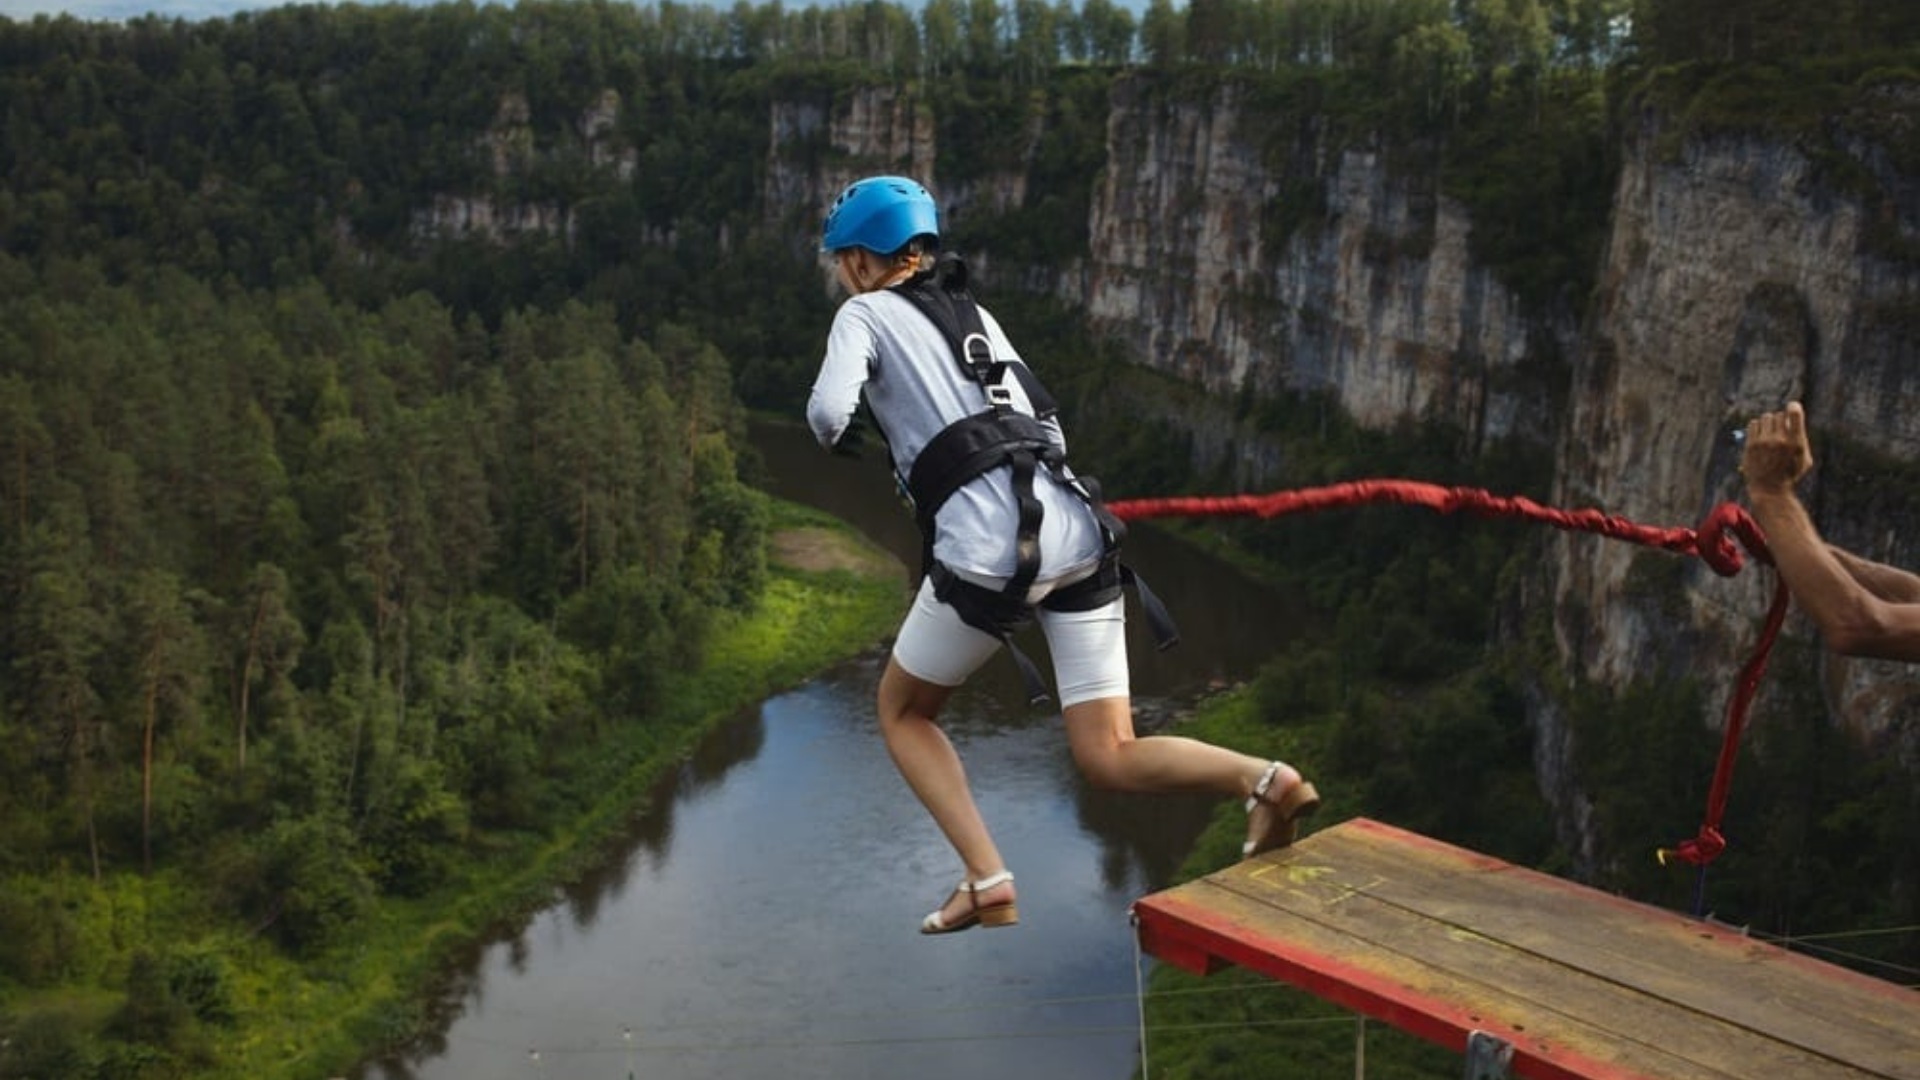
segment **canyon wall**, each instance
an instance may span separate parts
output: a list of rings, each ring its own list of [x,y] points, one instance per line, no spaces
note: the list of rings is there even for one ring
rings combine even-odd
[[[1903,129],[1862,123],[1834,135],[1824,156],[1782,136],[1670,133],[1653,114],[1627,131],[1608,234],[1581,322],[1567,305],[1528,308],[1471,247],[1476,222],[1431,171],[1405,167],[1383,146],[1331,140],[1309,116],[1277,125],[1230,82],[1188,97],[1124,76],[1112,92],[1105,168],[1094,184],[1086,251],[1061,260],[1046,285],[1147,364],[1229,401],[1242,394],[1323,393],[1366,427],[1432,420],[1466,431],[1472,445],[1507,437],[1535,443],[1554,456],[1554,503],[1602,509],[1653,525],[1694,525],[1717,503],[1742,497],[1731,430],[1792,398],[1806,402],[1820,462],[1802,490],[1825,536],[1873,559],[1920,567],[1920,345],[1920,180],[1893,164],[1913,157]],[[1554,692],[1574,678],[1621,689],[1637,678],[1707,672],[1704,725],[1716,725],[1768,605],[1773,575],[1760,566],[1724,580],[1700,563],[1592,537],[1558,533],[1529,601],[1548,605],[1561,664],[1533,694],[1541,784],[1560,807],[1564,832],[1583,856],[1586,794],[1569,782],[1570,738]],[[814,175],[811,190],[781,175],[778,196],[821,201],[862,171],[915,171],[940,193],[950,213],[984,200],[978,185],[942,191],[923,129],[896,124],[880,138],[858,93],[853,108],[808,121],[836,153],[837,169]],[[1820,675],[1831,721],[1915,758],[1920,745],[1920,673],[1910,666],[1822,657]],[[1227,421],[1195,421],[1196,446],[1257,463],[1239,477],[1253,485],[1265,456],[1210,425]],[[1886,113],[1912,115],[1920,87],[1887,89]],[[1811,628],[1794,615],[1788,635],[1811,642]]]

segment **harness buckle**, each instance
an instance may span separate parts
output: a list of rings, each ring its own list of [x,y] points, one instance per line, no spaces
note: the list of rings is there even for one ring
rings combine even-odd
[[[989,384],[984,388],[988,402],[997,409],[1011,409],[1014,404],[1011,388],[1003,384]]]

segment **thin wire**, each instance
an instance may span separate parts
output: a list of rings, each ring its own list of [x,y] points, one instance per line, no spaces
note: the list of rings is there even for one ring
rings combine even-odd
[[[1138,983],[1135,991],[956,1004],[926,1009],[883,1010],[809,1015],[810,1026],[869,1021],[883,1021],[1009,1011],[1029,1011],[1047,1008],[1135,1001],[1139,997]],[[1283,982],[1264,981],[1256,984],[1237,985],[1214,983],[1201,986],[1146,990],[1146,997],[1154,999],[1262,991],[1286,992],[1295,988]],[[646,1029],[655,1033],[685,1033],[712,1030],[737,1030],[750,1024],[743,1018],[721,1018],[677,1023],[648,1023]],[[517,1009],[503,1004],[489,1007],[489,1013],[538,1019],[549,1014],[544,1010]],[[602,1013],[610,1018],[632,1023],[624,1015],[608,1010]]]
[[[1881,968],[1907,976],[1920,976],[1919,968],[1849,950],[1845,950],[1817,943],[1824,941],[1920,933],[1920,924],[1855,931],[1840,931],[1810,934],[1774,934],[1763,931],[1750,931],[1751,936],[1796,952],[1821,954],[1826,956],[1837,957]]]
[[[634,1052],[647,1053],[715,1052],[776,1049],[815,1049],[956,1042],[983,1042],[1085,1037],[1136,1033],[1134,1026],[1093,1026],[1042,1031],[1012,1031],[942,1035],[845,1037],[822,1039],[774,1039],[648,1044],[638,1040],[603,1043],[596,1041],[567,1046],[541,1046],[525,1053],[548,1055],[584,1055]],[[1351,1023],[1349,1015],[1265,1020],[1206,1021],[1159,1025],[1159,1031],[1201,1031],[1225,1029],[1276,1028]],[[449,1033],[452,1040],[493,1047],[518,1049],[524,1044],[467,1033]]]
[[[1799,942],[1902,934],[1911,934],[1920,932],[1920,924],[1904,926],[1852,931],[1840,931],[1810,934],[1798,934],[1778,935],[1779,940]]]
[[[1130,917],[1133,927],[1134,970],[1136,985],[1136,997],[1139,1033],[1138,1037],[1140,1057],[1141,1080],[1150,1080],[1147,1039],[1146,993],[1143,971],[1144,954],[1140,936],[1139,917],[1135,914]]]
[[[1814,944],[1801,947],[1799,942],[1788,939],[1782,939],[1777,942],[1791,951],[1807,953],[1817,953],[1827,956],[1844,958],[1858,963],[1870,965],[1909,976],[1920,976],[1920,968],[1917,968],[1855,952]]]

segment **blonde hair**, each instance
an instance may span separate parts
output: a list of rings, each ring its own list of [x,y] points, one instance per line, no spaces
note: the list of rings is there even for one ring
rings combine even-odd
[[[928,272],[934,267],[938,249],[937,239],[926,234],[914,238],[893,253],[884,255],[859,247],[846,248],[836,253],[836,257],[851,255],[857,259],[862,267],[871,265],[875,272],[871,277],[857,269],[848,270],[847,285],[855,292],[863,292],[882,287],[881,283],[896,280],[902,275],[915,275]]]
[[[909,268],[913,274],[925,273],[933,268],[937,256],[938,248],[937,240],[931,236],[923,234],[912,239],[902,248],[889,257],[889,262],[896,268]]]

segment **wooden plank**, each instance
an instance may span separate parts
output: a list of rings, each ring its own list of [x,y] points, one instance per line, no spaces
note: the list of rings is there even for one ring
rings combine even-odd
[[[1517,1075],[1569,1080],[1644,1077],[1698,1080],[1749,1077],[1920,1079],[1920,995],[1744,937],[1733,931],[1626,900],[1359,818],[1310,836],[1289,850],[1249,861],[1135,904],[1144,949],[1195,971],[1234,962],[1461,1052],[1470,1031],[1485,1031],[1514,1044]]]
[[[1680,1008],[1764,1032],[1773,1038],[1891,1076],[1902,1059],[1913,1069],[1920,994],[1747,937],[1738,931],[1624,899],[1445,845],[1374,822],[1356,822],[1304,857],[1308,863],[1338,866],[1342,878],[1366,882],[1369,895],[1416,910],[1439,923],[1467,927],[1571,968],[1609,979]],[[1256,881],[1263,869],[1244,863],[1241,873]]]

